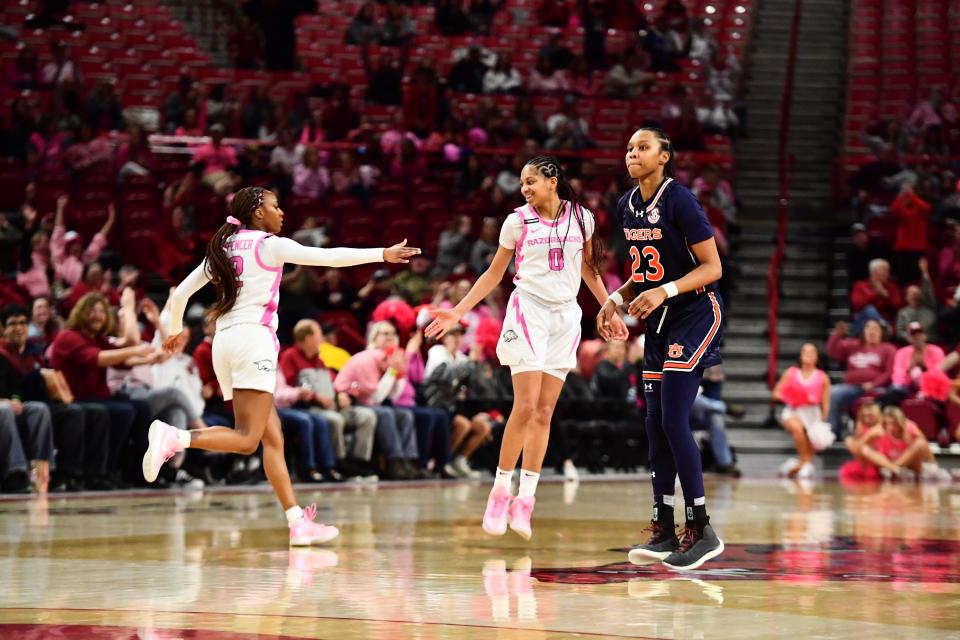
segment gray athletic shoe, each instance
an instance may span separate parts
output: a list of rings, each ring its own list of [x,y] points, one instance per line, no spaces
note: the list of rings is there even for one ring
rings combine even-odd
[[[725,546],[708,523],[704,528],[701,535],[693,528],[686,528],[677,550],[663,559],[663,564],[672,570],[693,570],[698,568],[707,561],[721,554]]]
[[[656,520],[651,520],[649,527],[643,531],[651,531],[651,537],[646,543],[634,546],[628,554],[629,561],[634,564],[647,564],[651,560],[663,560],[679,549],[679,542],[673,529],[669,529]]]

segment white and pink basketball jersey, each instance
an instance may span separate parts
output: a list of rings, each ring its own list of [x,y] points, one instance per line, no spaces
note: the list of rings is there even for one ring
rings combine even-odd
[[[272,266],[272,260],[265,262],[263,242],[273,236],[262,231],[242,229],[227,239],[224,248],[232,265],[238,276],[240,287],[236,301],[232,308],[217,320],[216,327],[219,331],[235,325],[255,323],[265,325],[276,331],[278,324],[277,310],[279,302],[279,290],[283,267],[282,262],[277,266]]]
[[[515,250],[515,270],[514,283],[517,289],[530,294],[535,298],[551,304],[562,304],[575,300],[580,287],[584,245],[592,236],[595,226],[594,216],[588,209],[582,208],[585,238],[568,202],[563,213],[557,220],[544,220],[531,205],[524,205],[509,215],[502,226],[499,242],[504,248]]]

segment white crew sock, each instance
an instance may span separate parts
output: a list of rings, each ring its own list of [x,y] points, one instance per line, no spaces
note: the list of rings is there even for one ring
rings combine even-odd
[[[291,525],[300,520],[303,516],[303,512],[302,508],[296,505],[284,511],[289,525]]]
[[[521,469],[520,476],[520,483],[518,497],[531,497],[535,495],[536,490],[540,475],[541,474]]]
[[[503,470],[497,467],[494,482],[494,487],[501,487],[512,491],[512,482],[513,470]]]
[[[179,442],[184,449],[189,448],[191,443],[191,436],[190,432],[186,430],[182,430],[178,429],[176,433]]]

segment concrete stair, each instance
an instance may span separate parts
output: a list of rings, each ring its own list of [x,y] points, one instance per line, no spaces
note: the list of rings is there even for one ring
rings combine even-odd
[[[789,123],[788,148],[795,158],[789,215],[795,219],[828,219],[832,213],[832,171],[837,131],[842,120],[848,3],[835,0],[804,0],[798,35],[791,119]],[[786,77],[785,67],[795,0],[759,0],[756,11],[750,66],[747,74],[746,97],[749,106],[748,137],[737,142],[737,191],[743,204],[742,219],[770,219],[774,216],[779,197],[777,156],[780,125],[780,103]]]
[[[723,395],[728,402],[744,406],[747,412],[744,419],[727,421],[731,428],[758,431],[769,414],[770,391],[766,383],[767,360],[769,356],[767,271],[774,248],[775,225],[770,222],[752,222],[744,227],[738,241],[735,258],[742,270],[734,297],[730,305],[723,349],[726,377]],[[822,343],[833,293],[829,277],[834,253],[830,235],[817,225],[797,224],[792,226],[787,238],[785,272],[780,308],[778,370],[782,370],[796,362],[800,347],[806,340]]]

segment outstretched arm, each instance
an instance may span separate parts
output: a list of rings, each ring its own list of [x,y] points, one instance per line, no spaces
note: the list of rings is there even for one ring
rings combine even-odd
[[[490,294],[500,283],[515,251],[500,245],[489,267],[477,280],[463,299],[452,309],[431,309],[430,312],[436,317],[423,333],[427,337],[442,337],[450,327],[457,323],[462,316]]]
[[[419,248],[405,247],[406,241],[392,247],[363,249],[351,248],[321,248],[304,246],[289,238],[272,237],[263,243],[264,254],[262,258],[269,264],[276,266],[288,263],[310,266],[345,267],[384,261],[406,263],[409,257],[420,253]]]

